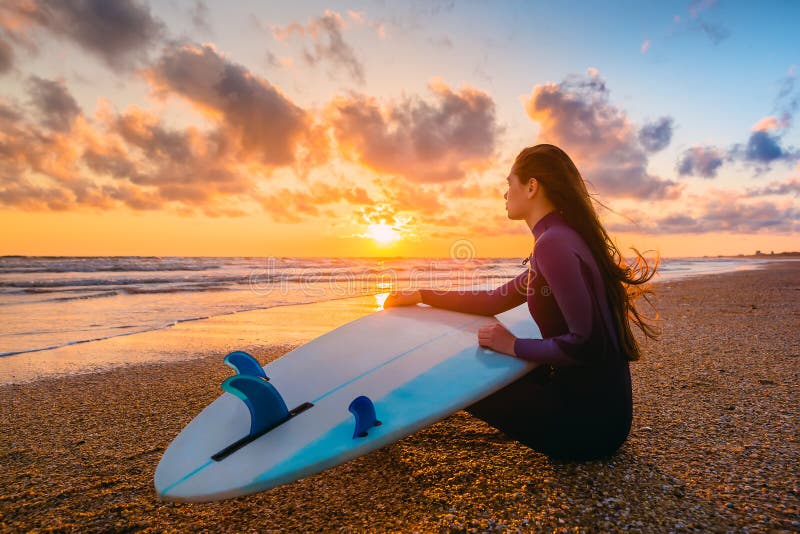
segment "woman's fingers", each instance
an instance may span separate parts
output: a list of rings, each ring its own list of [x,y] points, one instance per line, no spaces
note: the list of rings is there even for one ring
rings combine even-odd
[[[494,330],[494,325],[490,325],[485,327],[481,327],[478,332],[478,337],[479,345],[483,346],[487,346],[491,342],[492,334]]]
[[[405,306],[413,305],[421,302],[421,297],[418,291],[414,290],[407,290],[403,291],[397,291],[389,294],[383,304],[384,308],[390,307]]]

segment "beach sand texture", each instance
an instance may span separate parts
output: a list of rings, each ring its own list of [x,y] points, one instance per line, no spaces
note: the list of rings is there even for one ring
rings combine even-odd
[[[153,488],[153,472],[167,445],[197,413],[220,394],[219,383],[231,372],[222,362],[225,343],[213,342],[207,357],[189,361],[144,364],[102,372],[0,387],[0,531],[311,531],[517,531],[739,531],[800,530],[798,415],[800,376],[800,262],[775,263],[763,269],[657,284],[657,302],[664,334],[659,342],[644,341],[645,357],[633,365],[635,423],[628,441],[613,459],[586,463],[557,463],[528,449],[463,412],[371,454],[309,478],[256,495],[211,504],[178,504],[159,501]],[[250,350],[264,363],[285,353],[293,344],[270,345],[241,334],[232,347]],[[134,343],[141,345],[159,337],[143,333]],[[199,350],[205,345],[199,336],[192,348]]]

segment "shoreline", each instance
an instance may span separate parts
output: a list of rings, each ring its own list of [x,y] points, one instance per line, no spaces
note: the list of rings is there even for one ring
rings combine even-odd
[[[231,373],[215,353],[192,360],[139,364],[106,371],[0,386],[0,407],[9,416],[0,421],[0,452],[4,467],[0,472],[0,526],[5,530],[53,529],[91,531],[124,530],[360,530],[578,530],[678,531],[689,530],[798,530],[799,486],[795,467],[800,461],[797,438],[800,379],[798,374],[800,263],[775,263],[764,269],[731,272],[658,284],[655,304],[662,316],[662,342],[643,341],[644,359],[631,364],[634,386],[634,424],[628,440],[613,458],[588,463],[559,463],[533,452],[461,411],[392,445],[322,473],[260,494],[209,504],[176,504],[159,501],[151,484],[155,467],[167,445],[197,413],[220,394],[219,382]],[[275,345],[256,338],[250,350],[265,363],[293,348],[291,343]]]

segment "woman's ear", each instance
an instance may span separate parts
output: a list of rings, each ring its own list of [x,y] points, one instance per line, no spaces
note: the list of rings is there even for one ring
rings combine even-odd
[[[531,178],[528,182],[527,187],[527,196],[530,200],[535,196],[539,189],[539,185],[537,180],[535,178]]]

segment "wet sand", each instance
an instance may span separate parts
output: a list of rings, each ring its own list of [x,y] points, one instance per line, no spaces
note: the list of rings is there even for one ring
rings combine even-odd
[[[256,318],[252,330],[230,330],[226,341],[204,338],[203,322],[193,323],[191,351],[208,356],[189,361],[150,363],[95,373],[0,386],[0,531],[311,531],[505,531],[741,531],[800,530],[800,449],[798,442],[800,388],[800,262],[775,263],[763,269],[657,284],[657,301],[663,332],[661,342],[646,341],[644,360],[632,364],[635,417],[630,438],[615,456],[605,461],[559,464],[524,447],[462,412],[379,451],[311,477],[256,495],[211,504],[173,504],[157,499],[152,480],[156,464],[170,441],[205,406],[220,394],[218,383],[231,373],[220,361],[228,347],[250,350],[263,361],[278,357],[303,340],[271,344],[259,337]],[[155,353],[180,346],[130,336],[124,338]],[[345,321],[365,311],[350,308],[349,315],[330,309],[323,321]],[[295,319],[311,324],[311,307]]]

